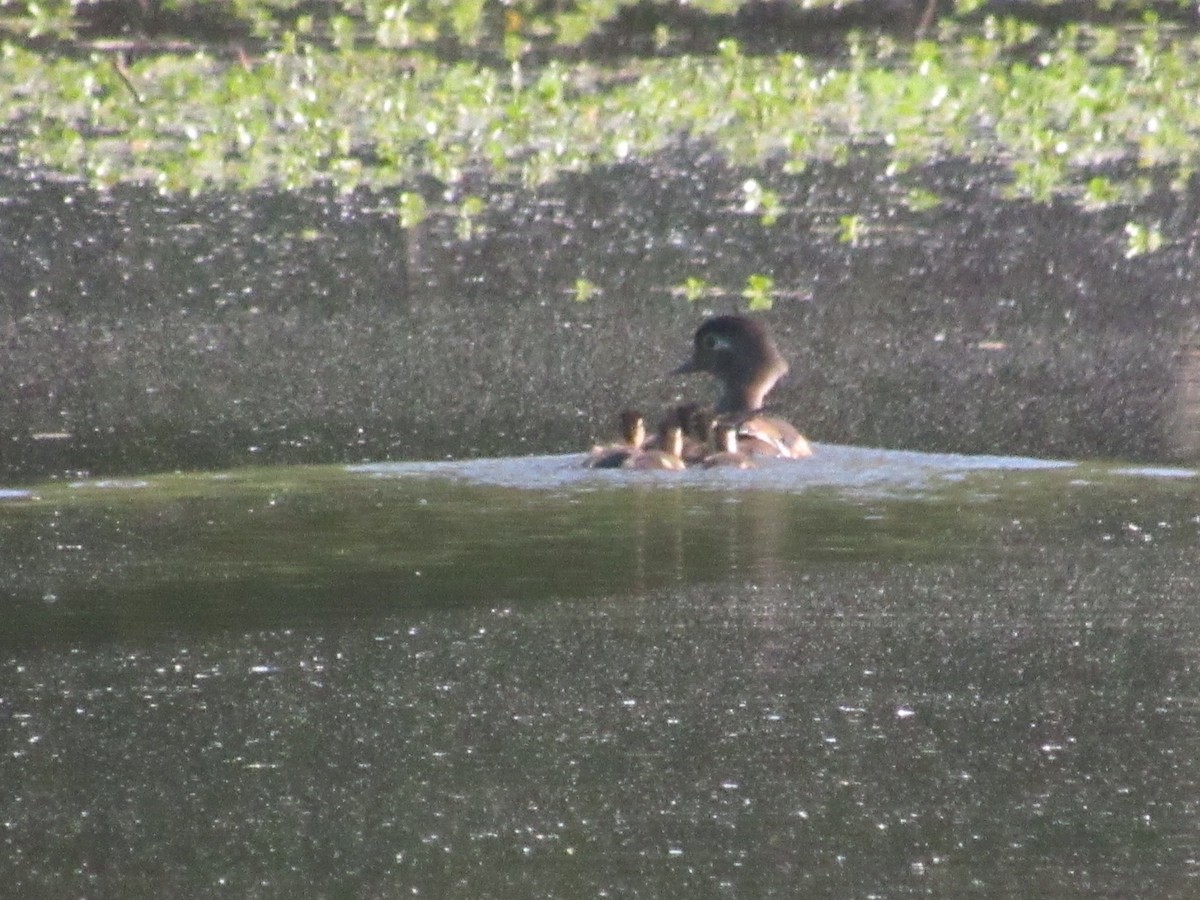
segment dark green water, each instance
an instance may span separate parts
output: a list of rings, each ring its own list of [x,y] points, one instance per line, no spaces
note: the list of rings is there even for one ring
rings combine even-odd
[[[1200,576],[1195,565],[1200,513],[1193,472],[1125,472],[1113,466],[1040,467],[1021,460],[926,456],[825,447],[816,461],[723,475],[583,472],[572,457],[325,469],[280,469],[36,487],[0,503],[6,601],[0,653],[0,878],[17,896],[840,897],[1188,897],[1198,889]]]

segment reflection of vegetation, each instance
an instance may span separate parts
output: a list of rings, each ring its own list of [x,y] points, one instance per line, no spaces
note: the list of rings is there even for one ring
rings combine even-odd
[[[737,165],[774,160],[793,173],[816,161],[842,161],[856,144],[884,149],[889,173],[920,207],[937,199],[915,194],[903,175],[912,165],[948,155],[1004,162],[1013,174],[1007,192],[1039,200],[1065,194],[1090,205],[1111,203],[1147,189],[1147,182],[1098,172],[1120,162],[1173,175],[1178,185],[1197,168],[1200,109],[1191,100],[1200,90],[1200,43],[1153,16],[1136,25],[1056,24],[980,15],[981,3],[958,4],[962,19],[942,18],[935,40],[900,41],[886,28],[846,31],[841,51],[822,56],[788,51],[748,54],[744,44],[727,38],[702,53],[686,52],[679,22],[661,22],[673,7],[642,6],[655,37],[645,57],[616,66],[580,57],[568,65],[565,47],[602,36],[622,7],[616,0],[564,3],[435,2],[328,4],[318,17],[310,4],[240,0],[217,23],[211,4],[176,2],[158,9],[159,21],[222,39],[215,53],[197,43],[92,38],[119,23],[78,20],[89,8],[66,3],[29,3],[26,16],[4,23],[13,36],[0,55],[0,76],[18,87],[0,101],[0,117],[19,133],[22,159],[106,186],[129,180],[153,183],[166,193],[274,183],[290,189],[323,182],[339,188],[409,186],[393,202],[409,223],[426,214],[411,188],[420,177],[455,186],[473,171],[535,185],[568,171],[654,153],[683,134],[709,141]],[[767,183],[747,180],[741,209],[771,224],[780,213],[778,197]],[[690,4],[693,20],[738,31],[742,13],[731,0]],[[452,207],[468,237],[478,210],[456,196]]]

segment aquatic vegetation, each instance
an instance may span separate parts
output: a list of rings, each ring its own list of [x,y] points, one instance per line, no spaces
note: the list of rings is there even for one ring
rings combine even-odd
[[[782,206],[778,194],[772,190],[764,189],[759,181],[755,179],[748,179],[743,185],[744,200],[742,206],[742,212],[759,215],[760,220],[764,226],[770,226],[776,223],[782,210]]]
[[[1149,180],[1112,174],[1118,163],[1165,175],[1178,189],[1199,166],[1200,38],[1152,16],[1134,27],[1069,24],[1055,28],[1013,18],[942,19],[935,37],[903,42],[888,33],[849,32],[843,53],[821,57],[797,52],[749,53],[732,37],[718,42],[713,53],[676,53],[607,62],[531,51],[576,45],[599,32],[621,7],[617,0],[592,0],[557,14],[523,2],[497,10],[480,0],[396,4],[371,0],[316,15],[295,3],[235,4],[234,18],[257,42],[253,51],[221,54],[200,45],[127,59],[99,48],[81,55],[36,51],[10,40],[0,51],[0,76],[15,87],[0,103],[0,114],[24,164],[85,179],[102,188],[129,181],[153,184],[166,193],[273,185],[292,190],[325,183],[343,191],[380,189],[405,224],[417,224],[434,206],[455,218],[464,240],[475,234],[481,207],[458,189],[471,174],[532,186],[594,166],[653,156],[681,138],[703,140],[737,166],[779,165],[786,174],[803,171],[815,162],[846,162],[857,147],[879,149],[885,176],[896,181],[910,209],[921,212],[939,201],[904,179],[913,166],[944,157],[1002,163],[1012,175],[1001,194],[1044,201],[1062,196],[1093,207],[1138,198]],[[738,208],[770,227],[785,211],[776,190],[760,175],[745,181]],[[70,4],[30,4],[24,35],[68,35],[74,29]],[[842,239],[855,244],[865,222],[852,215],[841,221]],[[446,42],[479,50],[473,57],[432,52]],[[664,52],[674,40],[670,26],[659,23],[653,41]],[[701,8],[724,14],[738,5],[714,0]],[[432,178],[445,192],[415,189]],[[978,4],[959,4],[964,17]]]
[[[903,200],[905,207],[914,212],[921,212],[935,208],[942,203],[942,199],[938,194],[921,187],[914,187],[906,192]]]
[[[768,310],[773,306],[775,287],[774,279],[768,275],[758,273],[750,275],[747,279],[746,285],[742,292],[742,296],[747,302],[747,308],[752,311],[759,311]]]
[[[1163,241],[1161,226],[1157,223],[1149,225],[1133,222],[1125,224],[1125,233],[1127,237],[1126,250],[1126,257],[1131,258],[1156,251],[1161,248]]]
[[[397,203],[397,208],[400,224],[405,228],[412,228],[422,223],[427,215],[428,207],[422,195],[412,191],[403,191],[399,196]]]
[[[573,288],[573,298],[576,302],[585,303],[592,299],[601,292],[601,288],[597,285],[586,278],[581,277],[576,279]]]
[[[854,214],[839,216],[839,240],[844,243],[855,245],[862,239],[867,228],[862,216]]]
[[[705,279],[695,276],[689,276],[672,291],[679,294],[690,303],[694,303],[716,292],[712,286]]]
[[[469,195],[462,200],[458,207],[458,216],[456,226],[456,233],[458,238],[463,241],[470,241],[474,236],[478,226],[476,222],[485,209],[485,203],[482,198],[474,195]]]

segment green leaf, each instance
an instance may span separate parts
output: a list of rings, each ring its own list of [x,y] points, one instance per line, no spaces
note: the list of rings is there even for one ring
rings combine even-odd
[[[861,217],[855,214],[839,216],[839,240],[844,243],[855,245],[860,241],[866,231],[866,227]]]
[[[770,276],[762,274],[753,274],[747,278],[746,286],[742,292],[743,298],[747,301],[749,310],[754,311],[768,310],[772,308],[773,302],[774,281]]]
[[[678,288],[679,293],[682,293],[686,300],[690,303],[694,303],[698,301],[710,291],[710,285],[706,280],[693,276],[689,276]]]
[[[587,279],[580,277],[574,282],[573,297],[574,301],[580,303],[586,303],[600,292],[600,288],[596,285]]]
[[[1127,237],[1125,257],[1130,258],[1154,252],[1160,249],[1165,242],[1159,224],[1148,225],[1132,222],[1128,222],[1125,226],[1124,230]]]
[[[399,197],[398,210],[401,227],[408,229],[414,228],[423,222],[427,214],[427,205],[422,195],[414,192],[402,192]]]
[[[912,212],[922,212],[937,207],[943,202],[941,197],[937,193],[921,188],[915,188],[908,191],[904,199],[905,204]]]

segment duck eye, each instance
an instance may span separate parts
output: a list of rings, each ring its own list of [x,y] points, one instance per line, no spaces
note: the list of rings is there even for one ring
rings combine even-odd
[[[701,340],[701,344],[704,349],[709,351],[728,350],[730,345],[728,340],[714,333],[705,334]]]

